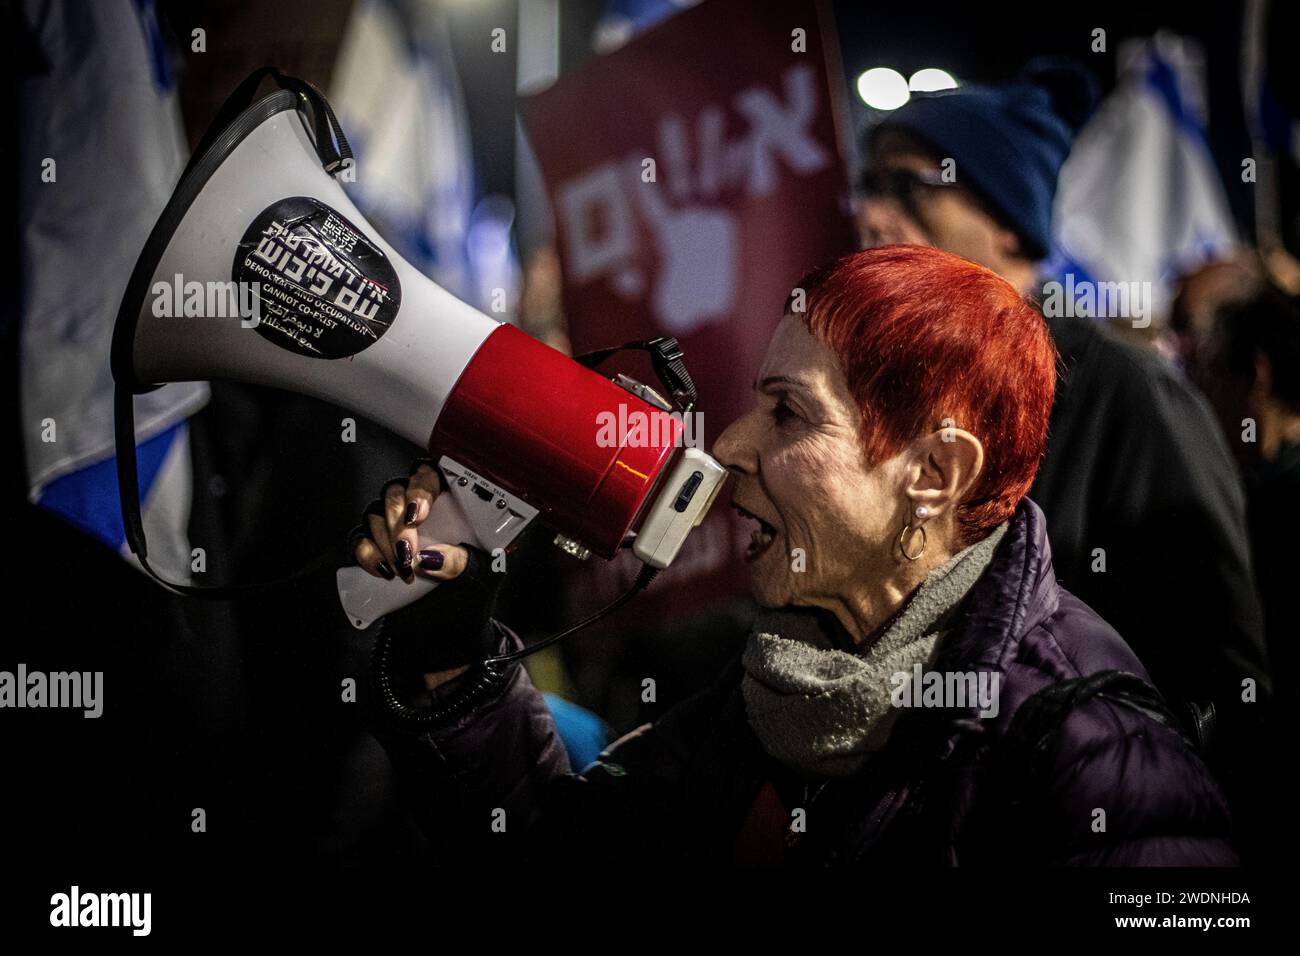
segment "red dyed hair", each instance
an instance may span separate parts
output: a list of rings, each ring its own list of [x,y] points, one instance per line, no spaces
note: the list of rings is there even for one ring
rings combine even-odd
[[[967,544],[1007,519],[1030,488],[1044,451],[1056,380],[1056,352],[1043,318],[1009,283],[988,269],[946,252],[919,245],[889,245],[852,254],[812,272],[799,284],[806,296],[803,316],[809,330],[837,355],[851,392],[862,410],[867,459],[872,465],[896,454],[918,436],[951,425],[974,434],[985,447],[984,469],[967,498],[958,505],[957,516]],[[798,304],[793,295],[786,310]]]

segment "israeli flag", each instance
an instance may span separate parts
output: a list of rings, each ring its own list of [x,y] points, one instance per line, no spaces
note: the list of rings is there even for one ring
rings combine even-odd
[[[596,26],[593,45],[598,53],[608,53],[622,46],[637,34],[669,18],[684,9],[694,6],[700,0],[606,0],[602,15]]]
[[[1160,34],[1127,50],[1119,83],[1081,132],[1061,173],[1054,209],[1055,250],[1043,269],[1044,278],[1060,283],[1064,307],[1082,314],[1128,321],[1138,328],[1165,321],[1180,278],[1201,265],[1229,254],[1238,243],[1237,232],[1205,133],[1202,74],[1194,51],[1175,36]]]
[[[23,77],[20,93],[20,251],[24,286],[20,328],[21,402],[29,498],[130,559],[120,514],[113,451],[113,382],[109,364],[110,344],[119,305],[138,254],[178,180],[187,157],[173,75],[152,0],[23,0],[19,9],[37,46],[38,68]],[[135,399],[143,517],[150,540],[150,562],[170,580],[188,580],[191,559],[187,528],[193,492],[186,419],[208,401],[206,383],[171,384]]]
[[[444,20],[436,6],[400,0],[360,0],[351,15],[332,80],[330,100],[353,149],[355,168],[339,176],[350,197],[390,244],[415,267],[460,299],[479,306],[466,243],[473,211],[473,168],[467,121]]]

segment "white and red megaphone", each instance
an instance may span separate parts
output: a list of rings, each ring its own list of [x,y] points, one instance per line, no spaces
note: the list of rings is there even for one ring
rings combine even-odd
[[[655,392],[621,375],[617,382],[462,303],[405,262],[367,223],[332,176],[351,165],[346,141],[324,97],[312,86],[269,69],[253,74],[233,95],[196,152],[136,264],[117,320],[111,361],[117,386],[119,476],[128,541],[148,569],[139,516],[131,396],[174,381],[223,379],[277,387],[324,399],[369,418],[430,451],[448,485],[420,530],[421,542],[469,542],[488,551],[506,547],[535,519],[554,527],[564,548],[610,558],[626,543],[648,567],[664,568],[672,561],[719,491],[726,471],[700,450],[680,447],[681,420]],[[338,571],[340,599],[351,623],[360,628],[427,593],[434,582],[381,581],[354,567]],[[693,393],[673,341],[657,340],[656,367]],[[627,421],[634,412],[668,427],[641,429],[610,442],[609,420]],[[251,103],[259,82],[270,76],[282,88]]]

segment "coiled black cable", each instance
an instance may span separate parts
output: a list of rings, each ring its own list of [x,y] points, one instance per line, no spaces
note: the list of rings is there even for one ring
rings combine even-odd
[[[425,731],[450,724],[467,713],[491,692],[503,685],[506,675],[505,669],[484,660],[471,669],[467,682],[460,692],[450,699],[430,709],[418,709],[403,702],[398,694],[392,668],[392,635],[384,631],[382,619],[378,624],[380,633],[376,641],[372,658],[372,664],[381,703],[390,719],[403,729]]]

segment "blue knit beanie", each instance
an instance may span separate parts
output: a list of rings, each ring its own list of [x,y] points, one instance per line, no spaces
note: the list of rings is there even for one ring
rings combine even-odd
[[[957,180],[984,198],[995,215],[1023,241],[1026,255],[1035,259],[1046,257],[1052,241],[1051,214],[1058,176],[1076,134],[1097,102],[1097,86],[1091,74],[1068,61],[1042,58],[1029,64],[1015,81],[995,86],[971,86],[929,94],[918,94],[873,130],[900,128],[913,134],[943,158],[955,159]]]

